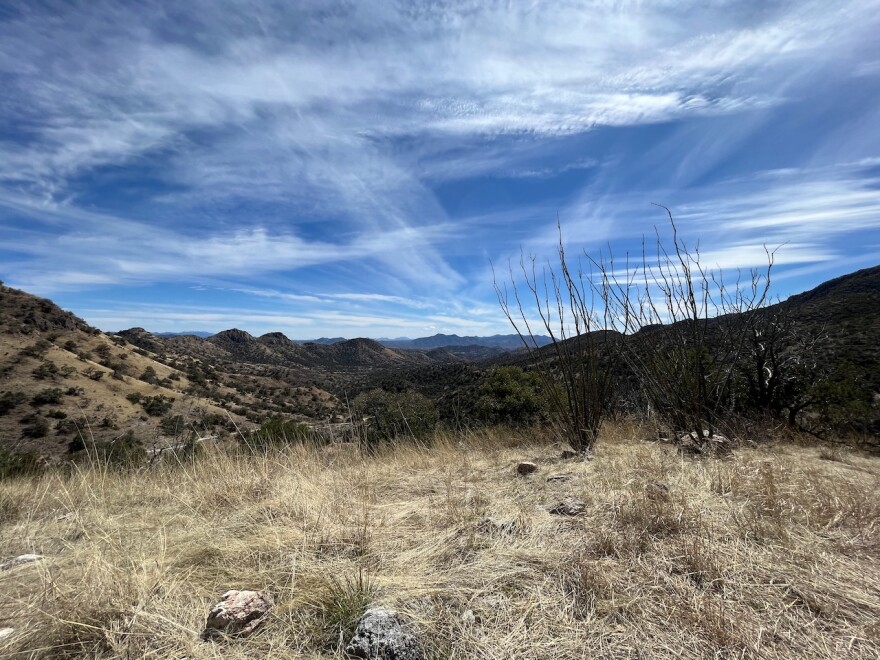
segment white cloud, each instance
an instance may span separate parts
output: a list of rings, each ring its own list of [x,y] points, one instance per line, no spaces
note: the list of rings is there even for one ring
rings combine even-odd
[[[519,241],[537,251],[552,246],[555,211],[560,209],[567,241],[593,246],[644,231],[649,200],[604,194],[602,177],[615,168],[586,154],[534,161],[547,147],[599,126],[631,126],[697,117],[744,114],[739,132],[699,135],[683,152],[681,135],[640,155],[645,167],[672,169],[682,185],[692,183],[731,153],[759,120],[750,111],[786,102],[811,75],[872,75],[872,64],[848,66],[871,46],[880,3],[874,0],[747,5],[731,2],[537,2],[524,5],[480,2],[398,3],[252,2],[119,5],[95,1],[49,13],[22,2],[0,26],[0,122],[9,137],[0,138],[0,222],[7,230],[3,247],[17,258],[9,280],[42,292],[102,285],[230,279],[268,290],[258,276],[334,266],[340,270],[326,286],[275,296],[299,304],[323,301],[429,309],[430,297],[452,310],[482,307],[479,294],[466,289],[466,274],[455,256],[478,253],[480,237],[493,230],[504,234],[487,252],[506,252]],[[876,189],[861,188],[857,177],[800,182],[783,173],[761,194],[717,187],[711,200],[679,203],[682,221],[713,236],[730,236],[725,262],[748,258],[757,236],[797,244],[797,260],[829,258],[828,235],[876,227]],[[598,182],[573,199],[453,220],[431,190],[437,182],[488,174],[536,180],[587,167],[596,170]],[[112,200],[122,214],[95,208],[93,181],[110,182],[127,168],[148,173],[134,202]]]

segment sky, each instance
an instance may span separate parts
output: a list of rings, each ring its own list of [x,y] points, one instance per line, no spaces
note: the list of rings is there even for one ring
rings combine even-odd
[[[331,0],[138,2],[1,0],[0,16],[0,279],[10,286],[48,297],[106,331],[141,326],[155,332],[241,328],[256,334],[278,330],[293,338],[426,336],[440,332],[474,336],[510,332],[493,290],[492,264],[502,273],[521,253],[552,260],[559,218],[568,254],[638,251],[643,236],[669,232],[662,204],[670,208],[688,244],[700,245],[705,263],[729,270],[762,266],[765,246],[777,249],[772,291],[784,297],[880,260],[880,0],[728,2],[724,0],[335,2]]]

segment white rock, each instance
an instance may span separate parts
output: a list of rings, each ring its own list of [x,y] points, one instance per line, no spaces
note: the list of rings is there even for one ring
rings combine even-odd
[[[38,561],[44,558],[43,556],[38,554],[23,554],[12,559],[0,565],[0,571],[8,570],[17,566]]]

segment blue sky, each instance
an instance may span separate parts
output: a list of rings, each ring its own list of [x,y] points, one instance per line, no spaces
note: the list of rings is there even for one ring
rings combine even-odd
[[[824,2],[690,2],[686,0],[510,2],[117,2],[4,2],[0,9],[0,276],[7,284],[47,296],[106,331],[140,325],[156,331],[241,327],[257,334],[278,329],[295,338],[326,336],[412,336],[509,332],[493,293],[490,263],[505,264],[522,249],[541,258],[552,254],[557,213],[569,248],[631,250],[665,218],[652,201],[670,206],[687,238],[701,242],[705,260],[726,269],[761,265],[764,244],[779,249],[774,290],[783,296],[880,261],[880,1]]]

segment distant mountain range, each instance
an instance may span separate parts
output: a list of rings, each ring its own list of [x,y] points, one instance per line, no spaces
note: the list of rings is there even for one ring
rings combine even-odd
[[[441,334],[437,334],[432,336],[414,339],[381,339],[377,341],[390,348],[427,349],[450,347],[476,346],[508,350],[515,350],[523,348],[522,340],[515,334],[486,336],[464,336]],[[534,338],[540,346],[548,345],[551,341],[550,337],[539,335]]]
[[[516,334],[485,336],[460,336],[453,334],[437,334],[432,336],[413,339],[405,337],[391,338],[381,338],[374,340],[388,348],[427,350],[451,347],[478,347],[496,349],[500,351],[517,350],[523,347],[522,341]],[[155,336],[166,338],[185,336],[194,336],[202,338],[208,338],[220,333],[214,333],[202,331],[185,331],[181,332],[171,332],[151,333]],[[302,340],[291,340],[295,343],[300,344],[311,343],[325,345],[331,345],[349,341],[343,337],[323,338]],[[547,336],[540,335],[535,338],[540,346],[548,345],[551,341]]]

